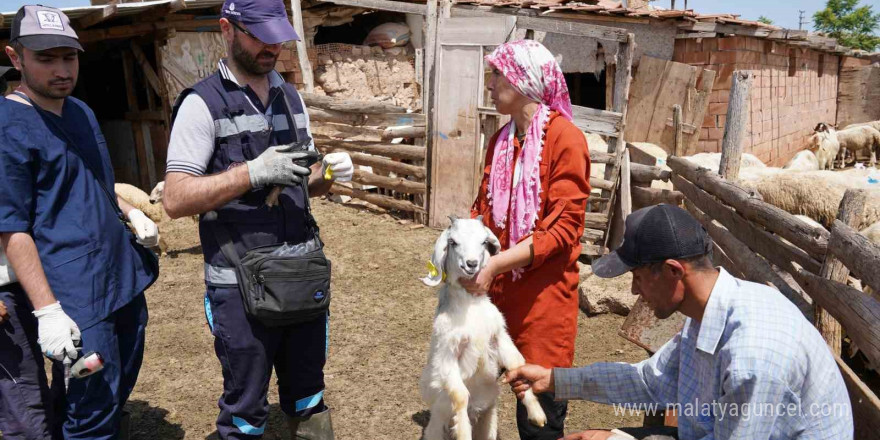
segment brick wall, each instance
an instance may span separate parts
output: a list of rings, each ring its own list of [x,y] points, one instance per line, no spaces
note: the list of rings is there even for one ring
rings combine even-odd
[[[836,123],[839,57],[833,55],[786,44],[757,38],[737,36],[720,38],[694,39],[676,39],[673,60],[717,71],[717,75],[707,112],[700,131],[699,152],[720,152],[733,72],[737,70],[750,70],[755,74],[750,95],[750,105],[744,151],[755,155],[769,165],[781,166],[797,152],[807,147],[807,139],[818,122]],[[794,50],[794,65],[790,65],[791,51]]]

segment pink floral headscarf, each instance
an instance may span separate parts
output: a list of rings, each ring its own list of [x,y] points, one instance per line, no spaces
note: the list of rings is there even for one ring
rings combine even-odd
[[[513,160],[515,125],[513,119],[503,127],[496,141],[490,177],[488,196],[492,209],[492,220],[498,228],[506,228],[508,213],[511,213],[510,246],[514,245],[533,231],[539,211],[541,187],[540,183],[539,166],[544,140],[544,126],[548,122],[551,111],[555,110],[568,120],[572,120],[572,108],[567,86],[560,67],[551,53],[541,44],[532,40],[521,40],[500,45],[490,54],[485,57],[486,61],[499,71],[521,94],[538,103],[539,107],[531,121],[519,157]],[[519,273],[515,271],[514,278],[518,278]]]

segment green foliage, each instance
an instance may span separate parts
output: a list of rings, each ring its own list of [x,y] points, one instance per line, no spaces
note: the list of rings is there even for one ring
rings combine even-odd
[[[774,23],[773,20],[765,16],[761,15],[757,20],[759,22],[766,24],[771,25]]]
[[[880,43],[880,37],[876,36],[875,32],[880,24],[880,13],[873,13],[871,5],[858,7],[859,0],[828,0],[825,9],[815,13],[813,17],[815,30],[825,33],[829,36],[837,39],[841,45],[872,52]]]

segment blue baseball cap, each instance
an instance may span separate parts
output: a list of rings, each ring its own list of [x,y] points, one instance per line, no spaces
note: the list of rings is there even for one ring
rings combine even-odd
[[[222,7],[221,16],[242,26],[255,37],[266,44],[277,44],[300,39],[288,18],[283,0],[226,0]]]

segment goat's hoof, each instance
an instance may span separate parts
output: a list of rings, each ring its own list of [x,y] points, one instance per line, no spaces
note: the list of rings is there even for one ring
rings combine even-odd
[[[529,419],[530,423],[538,427],[545,427],[547,420],[545,415],[542,411],[536,414],[530,414]]]

